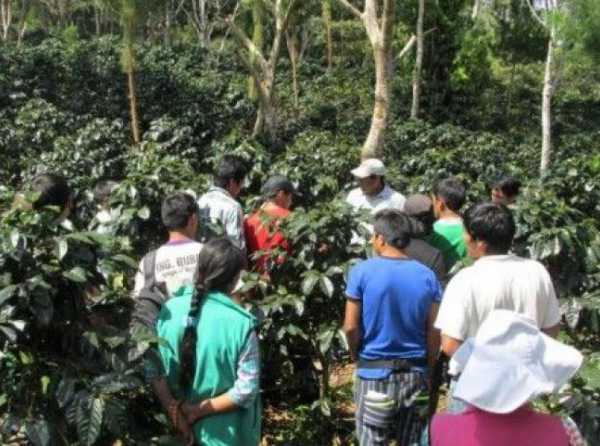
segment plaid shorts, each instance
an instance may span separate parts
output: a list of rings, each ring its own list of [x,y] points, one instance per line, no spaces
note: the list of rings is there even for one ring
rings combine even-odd
[[[407,372],[405,373],[393,373],[386,379],[364,379],[357,376],[356,378],[354,399],[357,407],[356,414],[356,430],[360,446],[370,446],[389,445],[394,441],[399,446],[407,446],[419,443],[424,424],[423,420],[414,406],[415,399],[426,387],[425,377],[423,373],[417,372]]]

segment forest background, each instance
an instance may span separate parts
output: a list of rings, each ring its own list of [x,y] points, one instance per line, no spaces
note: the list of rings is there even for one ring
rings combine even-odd
[[[352,437],[351,388],[336,381],[348,361],[338,332],[343,307],[344,273],[365,252],[348,244],[357,222],[342,200],[353,184],[349,172],[363,156],[381,155],[390,169],[386,180],[401,193],[428,192],[437,179],[456,174],[469,185],[469,203],[488,198],[490,181],[502,173],[519,177],[525,185],[516,214],[519,230],[514,249],[519,254],[538,259],[547,266],[559,291],[565,317],[562,339],[582,349],[587,359],[581,373],[560,396],[538,402],[547,410],[573,415],[592,445],[598,444],[600,387],[600,5],[595,0],[354,0],[0,0],[0,211],[0,443],[6,444],[63,445],[176,444],[165,416],[142,381],[136,358],[156,340],[129,336],[132,276],[142,255],[165,240],[159,217],[160,200],[171,191],[186,189],[200,194],[207,189],[214,164],[225,152],[240,155],[253,167],[242,203],[248,212],[256,205],[261,183],[272,173],[287,174],[303,192],[285,229],[296,253],[269,285],[249,274],[248,287],[255,286],[266,319],[261,330],[264,364],[265,444],[350,444]],[[77,207],[70,229],[51,224],[56,215],[13,208],[14,197],[37,172],[63,172],[75,190]],[[95,210],[92,188],[103,178],[121,182],[110,203],[118,216],[117,237],[106,237],[87,230]]]

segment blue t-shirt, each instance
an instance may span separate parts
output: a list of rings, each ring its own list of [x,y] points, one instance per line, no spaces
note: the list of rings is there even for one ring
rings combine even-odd
[[[441,287],[433,271],[417,261],[404,258],[391,258],[379,256],[360,262],[349,273],[346,291],[347,298],[362,301],[361,331],[362,335],[359,357],[366,360],[403,359],[427,358],[427,320],[432,303],[441,302]],[[384,379],[390,375],[391,369],[372,369],[358,368],[358,376],[367,379]]]

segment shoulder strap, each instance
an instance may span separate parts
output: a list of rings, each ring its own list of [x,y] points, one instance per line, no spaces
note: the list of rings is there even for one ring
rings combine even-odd
[[[156,282],[155,270],[157,250],[155,249],[146,254],[143,259],[144,279],[144,286],[147,287]]]

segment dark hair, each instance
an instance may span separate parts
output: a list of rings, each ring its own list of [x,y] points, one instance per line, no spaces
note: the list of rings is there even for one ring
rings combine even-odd
[[[293,183],[286,177],[282,175],[276,175],[269,178],[264,184],[261,189],[262,197],[265,200],[269,200],[275,198],[280,191],[283,191],[289,194],[293,194],[295,190]]]
[[[507,252],[511,247],[516,230],[514,219],[511,212],[505,205],[489,202],[483,202],[475,205],[469,208],[464,217],[464,223],[465,229],[473,239],[483,241],[487,244],[489,253],[503,254]]]
[[[214,184],[220,188],[227,188],[231,179],[239,183],[244,179],[247,174],[247,169],[241,159],[230,155],[225,155],[221,161],[214,176]]]
[[[185,228],[191,216],[198,213],[198,205],[192,196],[186,193],[181,192],[177,192],[164,199],[161,208],[161,218],[164,225],[168,231],[173,231],[179,229]]]
[[[514,197],[518,195],[521,187],[521,182],[517,179],[513,177],[507,176],[502,176],[495,181],[492,185],[492,189],[499,189],[507,197]]]
[[[384,239],[385,243],[399,249],[404,249],[409,243],[413,230],[413,224],[411,220],[407,215],[400,211],[392,209],[385,209],[376,213],[374,217],[374,233],[381,235]]]
[[[31,186],[31,190],[40,194],[37,200],[33,204],[33,208],[37,210],[47,206],[56,206],[63,210],[65,209],[72,195],[72,192],[65,178],[60,175],[52,173],[44,173],[36,176],[32,181]]]
[[[96,203],[103,206],[108,204],[109,199],[112,192],[118,185],[117,181],[108,180],[103,180],[96,185],[94,189],[94,199]]]
[[[466,196],[466,190],[462,181],[455,177],[451,177],[437,182],[432,190],[435,197],[441,200],[445,203],[446,207],[455,212],[458,212],[465,202]]]
[[[227,238],[217,238],[206,243],[201,250],[198,259],[196,278],[196,288],[193,294],[183,337],[180,346],[180,371],[179,382],[182,388],[187,388],[192,382],[195,373],[196,363],[197,326],[201,311],[203,300],[206,294],[211,291],[219,291],[225,293],[229,293],[234,285],[233,281],[242,269],[243,265],[242,251]]]

